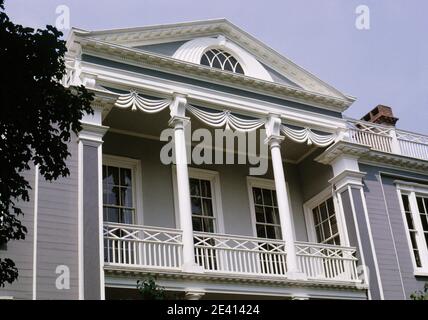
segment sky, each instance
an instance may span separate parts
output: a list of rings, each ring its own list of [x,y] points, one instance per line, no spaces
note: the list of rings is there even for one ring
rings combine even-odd
[[[428,134],[428,17],[428,1],[424,0],[248,0],[120,0],[91,1],[77,0],[5,0],[6,11],[13,22],[32,27],[42,27],[48,24],[54,25],[57,18],[56,10],[59,5],[66,5],[70,10],[70,26],[91,30],[121,28],[219,18],[225,18],[342,92],[358,99],[344,114],[359,119],[379,103],[392,107],[396,117],[400,118],[396,126],[402,129]],[[370,29],[361,30],[356,27],[357,14],[356,7],[366,4],[370,15]]]

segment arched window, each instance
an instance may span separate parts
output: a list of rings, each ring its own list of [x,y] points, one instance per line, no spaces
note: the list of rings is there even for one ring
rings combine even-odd
[[[218,49],[210,49],[203,54],[200,63],[207,66],[237,73],[244,74],[243,68],[237,60],[233,56],[226,52]]]

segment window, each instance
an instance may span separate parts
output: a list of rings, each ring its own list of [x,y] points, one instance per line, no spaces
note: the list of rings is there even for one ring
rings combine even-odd
[[[406,225],[409,248],[412,253],[412,257],[416,272],[421,272],[425,275],[428,274],[428,186],[420,184],[400,181],[396,181],[398,189],[399,198],[405,226]]]
[[[315,231],[318,243],[337,245],[340,245],[340,239],[337,220],[332,196],[319,205],[312,209],[313,218]]]
[[[224,233],[224,228],[222,210],[222,206],[220,190],[220,181],[218,172],[202,169],[189,167],[189,179],[191,203],[193,230],[197,232],[218,233]],[[172,170],[173,174],[174,200],[175,204],[176,227],[180,229],[180,217],[178,209],[178,203],[177,192],[178,188],[177,183],[176,170],[175,165]]]
[[[239,62],[233,56],[226,52],[218,49],[210,49],[203,54],[200,63],[207,66],[231,72],[236,73],[244,74],[243,68]]]
[[[197,231],[213,233],[215,232],[216,219],[213,212],[213,200],[211,188],[211,181],[202,179],[190,178],[190,190],[192,213],[192,218],[193,230]]]
[[[398,185],[400,203],[407,232],[409,247],[411,251],[416,271],[427,273],[428,271],[428,186],[417,184],[400,182]]]
[[[135,220],[135,208],[133,202],[132,175],[130,169],[112,166],[103,165],[103,205],[104,219],[105,221],[130,224],[133,224]]]
[[[103,209],[104,221],[108,222],[130,224],[137,224],[137,211],[141,216],[141,194],[139,184],[135,182],[140,179],[139,170],[140,162],[137,160],[114,156],[105,155],[103,158],[102,172],[103,176]]]
[[[409,233],[411,244],[416,265],[418,268],[422,267],[418,245],[416,240],[417,232],[414,222],[412,212],[410,208],[409,197],[410,196],[406,194],[402,194],[402,200],[404,211],[405,216],[406,218],[408,231]]]
[[[254,235],[259,238],[276,239],[282,239],[282,235],[275,187],[274,180],[252,177],[247,178],[249,196],[254,228]]]
[[[338,199],[330,187],[328,187],[308,201],[303,205],[304,209],[307,232],[308,232],[308,241],[311,242],[324,244],[348,246],[349,242],[342,212],[341,213],[340,196]]]
[[[278,208],[276,196],[276,191],[273,189],[269,189],[254,187],[252,188],[254,203],[254,207],[256,219],[256,229],[257,237],[264,238],[277,239],[281,239],[281,228],[280,224]]]

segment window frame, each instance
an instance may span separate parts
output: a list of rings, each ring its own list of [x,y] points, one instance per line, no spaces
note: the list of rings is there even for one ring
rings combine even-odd
[[[253,187],[258,188],[274,190],[276,192],[275,182],[274,179],[260,178],[251,176],[247,176],[247,188],[249,200],[251,221],[253,236],[258,238],[257,234],[257,230],[256,226],[257,222],[255,210],[255,203],[253,193]],[[286,181],[286,185],[288,192],[288,199],[290,206],[292,205],[290,197],[289,187]],[[292,222],[294,226],[294,216],[292,211],[291,218]],[[295,227],[293,230],[293,234],[295,240],[296,238]],[[282,236],[282,231],[281,220],[280,221],[281,231]],[[265,239],[264,237],[259,239]],[[279,241],[283,241],[278,239],[277,239]]]
[[[393,182],[396,185],[401,214],[403,221],[409,251],[414,269],[414,275],[428,276],[428,245],[425,240],[424,235],[424,231],[420,216],[419,209],[417,203],[417,196],[428,198],[428,185],[424,185],[422,184],[398,180]],[[413,221],[416,232],[416,241],[422,266],[418,268],[416,261],[410,236],[403,202],[402,195],[407,195],[409,200],[409,207],[411,211]]]
[[[224,221],[221,193],[221,188],[219,172],[211,170],[203,169],[192,167],[188,167],[188,173],[189,179],[193,178],[194,179],[205,180],[210,181],[212,197],[213,212],[214,222],[214,234],[225,234]],[[181,229],[180,224],[180,217],[178,205],[178,193],[177,195],[178,188],[177,181],[176,166],[173,164],[172,169],[173,184],[174,200],[175,224],[177,229]],[[193,225],[192,228],[193,231]]]
[[[135,209],[135,218],[134,225],[143,225],[144,215],[143,209],[143,205],[142,196],[143,198],[142,189],[141,162],[141,160],[127,157],[105,154],[103,154],[102,161],[102,165],[104,165],[116,167],[129,169],[131,170],[132,184],[132,198],[133,206]],[[107,221],[105,221],[103,216],[103,222],[110,223]],[[104,200],[102,204],[104,208]]]
[[[199,60],[199,64],[206,67],[212,68],[223,71],[228,72],[235,74],[242,75],[246,75],[244,64],[238,55],[228,50],[224,50],[223,48],[216,46],[211,46],[206,48],[205,48]],[[212,62],[214,62],[214,60],[213,60],[207,65],[202,63],[203,56],[204,57],[209,52],[213,52],[211,51],[216,50],[218,51],[225,56],[228,55],[229,57],[224,61],[219,63],[224,65],[225,61],[231,58],[235,59],[238,62],[235,66],[235,71],[231,71],[224,68],[220,68],[214,67]],[[239,65],[242,70],[242,73],[236,71],[236,67]],[[216,57],[219,54],[215,54]],[[207,60],[209,61],[208,57]],[[220,61],[218,58],[217,59]]]
[[[336,192],[333,192],[332,187],[328,187],[303,204],[303,209],[305,218],[308,240],[311,243],[315,243],[319,244],[316,233],[315,222],[313,216],[313,209],[319,206],[330,198],[332,198],[337,222],[338,226],[338,230],[340,242],[340,246],[349,246],[349,240],[348,236],[345,222],[343,212],[341,208],[342,207],[337,196]]]

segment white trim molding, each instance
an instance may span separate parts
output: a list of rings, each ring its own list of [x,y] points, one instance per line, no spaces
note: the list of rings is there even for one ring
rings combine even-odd
[[[102,165],[112,166],[122,168],[130,169],[132,176],[132,185],[133,193],[132,191],[133,203],[136,212],[134,224],[144,225],[143,197],[142,186],[141,160],[132,158],[112,155],[106,154],[102,154]]]

